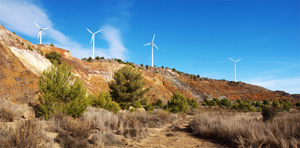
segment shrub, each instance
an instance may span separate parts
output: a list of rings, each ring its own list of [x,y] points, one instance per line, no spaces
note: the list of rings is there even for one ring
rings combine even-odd
[[[220,100],[217,98],[213,98],[213,101],[215,101],[217,105],[220,105]]]
[[[262,107],[262,105],[260,101],[256,101],[255,106],[256,107]]]
[[[188,102],[186,98],[181,93],[177,92],[176,92],[168,103],[167,106],[167,107],[169,111],[174,113],[183,112],[187,112],[189,108]]]
[[[88,62],[92,62],[92,58],[90,56],[87,60]]]
[[[287,111],[289,111],[291,109],[292,105],[291,103],[287,101],[287,103],[286,101],[283,105],[283,109]]]
[[[275,109],[269,108],[263,108],[262,111],[263,121],[271,120],[275,117],[276,113]]]
[[[161,108],[164,108],[165,105],[164,105],[162,100],[161,99],[157,99],[155,103],[155,106],[157,106]]]
[[[300,107],[300,102],[299,100],[296,104],[297,107]]]
[[[162,69],[164,69],[164,66],[161,66]]]
[[[149,68],[149,65],[146,65],[146,70],[150,69]]]
[[[133,107],[136,108],[141,108],[142,107],[140,103],[141,102],[136,101],[133,103]]]
[[[141,73],[136,71],[130,66],[125,66],[114,73],[114,79],[109,85],[110,91],[111,97],[112,95],[113,100],[119,103],[122,109],[128,108],[134,102],[144,98],[145,93],[149,90],[149,88],[145,89],[143,89],[145,83],[142,81],[143,77]]]
[[[278,100],[274,100],[276,101],[273,101],[272,106],[275,108],[280,108],[280,104]]]
[[[270,101],[268,100],[263,100],[263,104],[269,106],[270,105]]]
[[[72,73],[72,68],[69,66],[63,65],[59,65],[56,67],[52,67],[49,69],[45,70],[39,80],[39,92],[40,90],[39,102],[40,102],[36,108],[36,113],[46,119],[48,119],[51,114],[57,112],[63,112],[74,117],[80,116],[85,110],[88,104],[86,98],[86,89],[83,85],[82,81],[78,79],[75,79]]]
[[[51,42],[50,46],[54,47],[54,44],[52,43]]]
[[[11,127],[1,126],[0,129],[0,147],[10,147],[8,148],[16,147],[20,148],[39,147],[52,147],[53,140],[52,140],[45,135],[42,129],[40,124],[36,121],[30,120],[22,120],[15,125],[15,127]]]
[[[220,101],[220,106],[230,107],[231,106],[231,102],[228,100],[230,99],[224,98]]]
[[[188,103],[188,105],[192,107],[193,108],[198,108],[199,106],[197,100],[193,99],[187,99]]]
[[[3,121],[6,122],[12,122],[14,120],[15,116],[14,112],[4,107],[1,107],[0,110],[0,121],[3,122]]]
[[[101,92],[98,96],[94,97],[96,96],[89,96],[90,105],[97,108],[102,108],[106,109],[115,113],[118,113],[120,109],[120,108],[119,104],[114,101],[112,101],[112,99],[109,93]]]
[[[53,64],[56,65],[60,65],[61,63],[61,55],[58,53],[54,51],[55,52],[46,53],[45,55],[48,60]]]
[[[141,64],[139,65],[142,67],[145,65]]]
[[[28,50],[33,51],[32,47],[28,45],[27,48]]]
[[[96,60],[100,60],[100,57],[98,56],[95,57]]]

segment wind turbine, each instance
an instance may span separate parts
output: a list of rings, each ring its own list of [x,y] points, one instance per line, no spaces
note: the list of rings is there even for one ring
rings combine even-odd
[[[151,44],[152,46],[152,68],[153,66],[153,46],[156,46],[154,47],[158,49],[158,47],[154,44],[155,34],[154,35],[151,43],[148,43],[143,46],[146,46]]]
[[[95,58],[94,55],[94,46],[95,42],[94,38],[95,34],[96,34],[102,31],[102,29],[97,31],[98,32],[92,33],[87,27],[87,29],[92,35],[91,41],[90,44],[93,42],[93,60]]]
[[[43,28],[39,27],[37,23],[35,22],[34,22],[37,27],[39,28],[39,32],[37,38],[37,39],[40,38],[40,44],[42,44],[42,30],[47,30],[49,28]]]
[[[230,57],[228,58],[234,62],[234,80],[236,83],[236,63],[241,60],[241,58],[235,61],[231,58]]]

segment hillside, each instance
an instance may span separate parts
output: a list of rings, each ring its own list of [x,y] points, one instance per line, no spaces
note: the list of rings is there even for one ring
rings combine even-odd
[[[73,71],[76,76],[82,80],[87,88],[89,93],[96,94],[102,91],[109,92],[109,82],[112,80],[114,71],[126,65],[115,60],[109,59],[92,60],[92,62],[83,61],[73,57],[69,51],[59,48],[46,45],[35,45],[25,40],[13,33],[7,30],[2,26],[0,24],[0,98],[8,98],[19,102],[26,103],[36,99],[38,94],[38,78],[42,71],[51,65],[51,64],[45,57],[40,54],[41,50],[44,54],[55,51],[61,54],[63,63],[67,63],[73,66]],[[260,100],[269,99],[267,100],[282,99],[293,100],[297,98],[299,99],[299,95],[293,95],[280,91],[271,91],[265,88],[248,84],[241,82],[234,82],[230,81],[209,79],[200,77],[196,77],[168,69],[158,68],[156,67],[147,69],[138,65],[134,65],[143,75],[146,86],[151,88],[147,95],[150,101],[161,99],[165,102],[170,99],[173,94],[177,91],[182,92],[186,97],[198,99],[199,101],[205,98],[226,97],[232,100],[242,99],[253,100]]]

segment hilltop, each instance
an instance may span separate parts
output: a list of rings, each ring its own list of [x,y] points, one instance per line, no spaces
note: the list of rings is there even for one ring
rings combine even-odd
[[[18,102],[27,103],[38,98],[38,78],[45,69],[52,65],[44,56],[44,54],[55,51],[62,55],[62,62],[67,63],[73,66],[73,73],[83,81],[90,94],[97,94],[102,91],[107,92],[109,91],[109,83],[113,78],[114,71],[117,70],[126,65],[126,63],[111,59],[94,59],[90,62],[72,57],[71,53],[67,50],[48,45],[35,45],[13,33],[7,30],[2,26],[0,24],[0,98],[7,98]],[[250,100],[262,100],[266,99],[271,100],[279,99],[292,100],[299,99],[299,95],[293,95],[280,91],[272,91],[262,87],[244,83],[242,82],[237,82],[211,79],[179,72],[174,69],[153,67],[148,68],[131,63],[127,63],[134,67],[143,74],[146,87],[150,87],[150,91],[146,95],[150,101],[155,101],[156,99],[160,99],[166,102],[170,99],[175,92],[180,92],[189,98],[194,98],[200,101],[206,98],[222,98],[226,97],[232,100],[243,99]]]

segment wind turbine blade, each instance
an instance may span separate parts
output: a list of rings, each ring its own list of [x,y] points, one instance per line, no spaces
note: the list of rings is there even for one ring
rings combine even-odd
[[[234,63],[235,61],[231,58],[229,56],[229,59],[233,61]]]
[[[153,44],[158,50],[158,47],[153,43]]]
[[[153,43],[155,38],[155,33],[152,40],[152,44]]]
[[[46,30],[50,28],[42,28],[42,30]]]
[[[93,34],[88,28],[87,29],[91,34]]]
[[[40,29],[40,28],[36,22],[34,22],[36,26]]]
[[[236,61],[234,62],[237,62],[241,60],[241,58]]]
[[[144,45],[143,46],[151,45],[150,44],[152,43],[148,43]]]
[[[102,29],[98,31],[94,33],[94,34],[98,33],[102,31]]]
[[[92,36],[90,43],[91,44],[93,40],[94,36]]]

